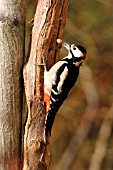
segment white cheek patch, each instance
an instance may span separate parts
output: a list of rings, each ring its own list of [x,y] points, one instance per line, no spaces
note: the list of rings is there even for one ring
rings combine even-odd
[[[74,55],[74,56],[80,58],[78,57],[83,57],[83,53],[76,47],[76,50],[71,49],[73,50],[72,51]]]
[[[60,76],[60,80],[57,87],[58,92],[62,92],[62,86],[68,74],[68,68],[66,66],[65,68],[61,75]]]

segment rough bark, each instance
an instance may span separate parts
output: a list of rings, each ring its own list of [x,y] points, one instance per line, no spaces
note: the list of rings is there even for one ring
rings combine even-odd
[[[1,0],[0,3],[0,169],[3,170],[19,170],[20,165],[21,145],[21,122],[22,102],[22,68],[23,58],[24,40],[24,36],[25,14],[25,4],[23,0]]]
[[[70,0],[38,0],[38,2],[36,12],[34,19],[34,25],[32,30],[31,49],[30,54],[24,68],[24,81],[26,97],[28,109],[28,115],[25,127],[24,144],[24,165],[23,169],[26,170],[31,169],[33,170],[44,169],[44,170],[49,168],[50,159],[49,142],[49,138],[46,138],[45,133],[45,110],[43,100],[43,75],[44,69],[43,65],[39,65],[43,63],[42,59],[44,56],[47,66],[48,70],[58,58],[59,54],[59,50],[56,45],[56,41],[57,37],[62,39],[62,35],[66,20],[66,16],[68,7],[68,1]]]

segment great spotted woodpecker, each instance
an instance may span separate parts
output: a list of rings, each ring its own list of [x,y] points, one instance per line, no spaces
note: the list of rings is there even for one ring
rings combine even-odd
[[[68,94],[74,85],[76,81],[79,74],[79,69],[83,61],[86,57],[87,52],[85,48],[83,46],[74,44],[70,45],[64,42],[63,41],[63,45],[68,51],[68,56],[65,57],[52,66],[52,68],[48,71],[45,70],[44,77],[44,100],[46,103],[46,136],[51,135],[51,131],[54,120],[57,112],[65,100],[67,98]]]

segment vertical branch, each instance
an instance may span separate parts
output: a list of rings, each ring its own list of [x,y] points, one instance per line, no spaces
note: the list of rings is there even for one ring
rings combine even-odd
[[[1,51],[0,58],[0,169],[5,170],[14,170],[12,169],[18,170],[20,169],[21,147],[21,125],[22,103],[22,98],[23,94],[22,90],[22,72],[23,54],[24,46],[25,12],[25,2],[20,0],[21,1],[15,0],[16,1],[10,0],[10,2],[7,0],[4,1],[2,0],[0,2],[0,53]]]
[[[52,0],[54,1],[48,0],[39,0],[37,6],[36,13],[34,19],[34,25],[32,31],[32,38],[30,54],[28,60],[28,61],[24,67],[24,80],[25,90],[28,108],[28,116],[25,128],[24,143],[24,165],[23,170],[30,169],[48,169],[49,165],[50,154],[49,151],[49,137],[46,141],[45,132],[45,110],[43,100],[43,79],[44,69],[42,65],[42,60],[43,56],[47,61],[47,68],[50,68],[54,62],[55,53],[56,47],[56,39],[58,38],[62,38],[62,33],[65,25],[66,19],[66,15],[68,7],[68,0]],[[59,54],[59,48],[56,53],[56,56],[58,52]]]

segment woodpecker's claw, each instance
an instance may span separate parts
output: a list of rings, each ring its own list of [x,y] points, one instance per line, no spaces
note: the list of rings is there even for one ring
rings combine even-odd
[[[43,55],[42,58],[42,63],[38,64],[34,64],[37,66],[44,66],[44,71],[46,71],[46,63]]]

